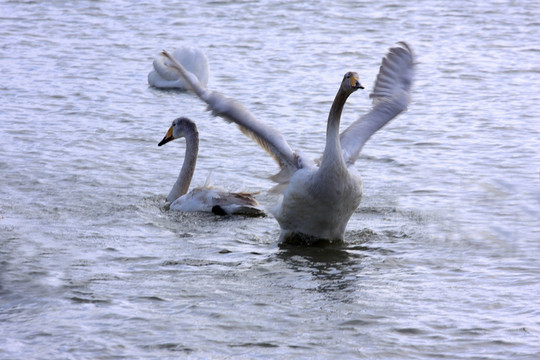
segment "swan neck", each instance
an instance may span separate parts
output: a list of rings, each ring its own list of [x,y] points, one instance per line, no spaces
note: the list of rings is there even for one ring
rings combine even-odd
[[[198,153],[199,142],[198,131],[194,130],[185,136],[186,142],[186,150],[184,156],[184,160],[177,180],[168,196],[168,201],[172,202],[181,196],[187,193],[195,170]]]
[[[340,88],[336,95],[330,110],[327,124],[326,143],[325,149],[323,157],[323,162],[330,162],[334,163],[335,161],[340,159],[344,163],[341,149],[339,129],[342,111],[349,94]]]

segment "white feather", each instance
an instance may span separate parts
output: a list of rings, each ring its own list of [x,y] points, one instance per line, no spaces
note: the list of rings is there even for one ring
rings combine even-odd
[[[345,75],[331,108],[328,119],[326,144],[320,166],[316,167],[313,162],[299,154],[293,152],[279,131],[259,121],[239,103],[216,92],[206,90],[204,86],[192,78],[183,66],[164,50],[163,53],[197,96],[207,103],[209,109],[214,115],[222,117],[228,122],[235,122],[242,132],[254,140],[266,150],[280,165],[281,171],[272,179],[278,182],[278,189],[284,191],[281,201],[272,211],[281,228],[280,241],[313,244],[321,241],[326,242],[342,241],[348,221],[360,203],[362,194],[362,183],[353,166],[364,144],[374,133],[407,108],[414,70],[414,56],[410,47],[405,43],[400,43],[398,47],[392,48],[382,62],[372,95],[373,101],[373,109],[355,122],[340,135],[339,128],[342,110],[348,97],[361,86],[358,79],[358,74],[349,72]]]
[[[207,84],[209,75],[208,65],[208,61],[204,53],[200,49],[189,47],[181,47],[173,52],[172,56],[180,63],[184,66],[189,75],[195,78],[204,88]],[[173,88],[185,90],[189,89],[189,85],[187,85],[184,79],[179,75],[177,71],[170,66],[170,60],[161,54],[153,60],[153,69],[148,75],[148,83],[157,88]]]

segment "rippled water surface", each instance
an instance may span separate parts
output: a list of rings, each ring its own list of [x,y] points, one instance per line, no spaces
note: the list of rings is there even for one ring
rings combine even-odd
[[[371,2],[341,1],[167,1],[145,4],[122,1],[2,1],[0,23],[0,359],[265,358],[417,358],[534,359],[540,357],[540,42],[540,5],[534,1],[383,1]],[[210,59],[210,87],[237,99],[261,119],[281,129],[292,146],[318,158],[324,143],[325,119],[340,79],[347,70],[357,71],[370,88],[386,50],[400,40],[408,41],[417,53],[417,72],[410,109],[370,139],[356,165],[364,180],[364,199],[348,225],[342,248],[278,248],[279,227],[272,217],[248,219],[168,212],[165,198],[179,170],[185,146],[182,140],[158,149],[157,145],[175,116],[189,116],[198,123],[201,136],[200,158],[193,185],[202,185],[211,171],[213,184],[232,189],[260,191],[259,201],[269,207],[276,200],[265,191],[278,166],[234,127],[212,117],[192,94],[149,88],[146,77],[157,52],[185,45],[200,47]],[[368,91],[354,93],[343,114],[344,127],[370,108]]]

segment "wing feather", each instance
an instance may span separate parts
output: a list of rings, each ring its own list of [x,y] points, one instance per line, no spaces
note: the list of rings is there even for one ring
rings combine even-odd
[[[279,182],[283,182],[287,181],[291,174],[301,166],[297,156],[293,151],[281,133],[276,129],[258,120],[243,106],[238,102],[217,92],[208,90],[200,84],[196,77],[185,70],[183,66],[174,59],[167,51],[163,50],[162,54],[170,61],[169,65],[177,71],[184,79],[194,93],[208,105],[208,109],[216,116],[222,117],[225,121],[235,123],[244,134],[253,140],[267,152],[279,165],[281,169],[280,174],[288,174],[288,176],[275,178]]]
[[[347,129],[343,131],[340,137],[341,145],[346,163],[350,165],[354,164],[360,153],[364,145],[373,134],[406,109],[410,99],[410,92],[414,75],[414,55],[409,45],[404,42],[400,42],[398,47],[391,48],[388,54],[383,58],[373,91],[370,96],[373,100],[373,107],[368,113],[350,125]]]

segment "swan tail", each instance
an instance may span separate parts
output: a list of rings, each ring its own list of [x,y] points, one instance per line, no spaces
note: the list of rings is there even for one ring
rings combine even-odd
[[[266,217],[266,212],[262,209],[256,206],[231,205],[216,205],[212,207],[212,213],[219,216],[234,215],[249,217]]]
[[[240,215],[252,217],[262,217],[267,216],[265,212],[259,205],[256,199],[253,197],[254,193],[242,192],[235,193],[222,193],[216,198],[214,198],[214,205],[212,208],[212,212],[217,215]]]

